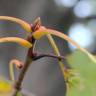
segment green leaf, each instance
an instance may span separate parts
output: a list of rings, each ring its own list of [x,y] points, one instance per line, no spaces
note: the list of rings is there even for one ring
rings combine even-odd
[[[9,81],[2,77],[0,77],[0,96],[6,96],[7,93],[7,95],[10,94],[12,91],[12,86],[10,85],[12,85]]]
[[[14,91],[12,86],[13,84],[13,83],[6,79],[1,76],[0,77],[0,96],[12,96],[13,91]],[[16,96],[34,96],[34,95],[24,90],[23,92],[18,93],[18,95]],[[26,92],[27,92],[27,93],[26,94]]]
[[[77,70],[79,74],[81,82],[82,82],[81,85],[77,84],[77,86],[75,86],[71,87],[68,91],[68,93],[69,91],[68,96],[96,96],[96,66],[95,62],[92,62],[92,60],[88,58],[88,56],[84,53],[79,50],[76,50],[76,51],[72,53],[72,54],[67,57],[67,61],[70,65],[72,68]]]

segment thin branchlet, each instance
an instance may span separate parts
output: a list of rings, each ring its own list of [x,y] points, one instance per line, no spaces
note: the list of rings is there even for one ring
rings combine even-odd
[[[45,53],[35,52],[36,53],[32,53],[34,54],[34,59],[32,56],[33,60],[37,60],[45,57],[50,57],[60,60],[64,59],[62,60],[64,60],[67,58],[63,56],[58,56],[53,54],[49,54]]]
[[[17,66],[15,67],[19,69],[23,68],[24,65],[22,61],[15,59],[14,59],[10,61],[9,65],[10,75],[10,79],[13,81],[15,81],[14,72],[14,67],[13,69],[14,66],[13,65]]]

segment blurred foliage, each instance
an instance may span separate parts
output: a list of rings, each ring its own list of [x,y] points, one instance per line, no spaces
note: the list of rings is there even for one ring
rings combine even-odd
[[[0,77],[0,96],[11,96],[14,90],[13,89],[13,85],[12,87],[13,83],[12,82],[6,79],[1,76]],[[27,92],[27,91],[24,90],[24,92],[17,93],[19,94],[16,96],[35,96],[33,95],[32,94]]]
[[[96,64],[89,59],[88,56],[79,50],[76,50],[76,51],[72,53],[72,54],[68,56],[67,60],[70,65],[73,69],[77,70],[78,73],[80,78],[80,82],[76,84],[74,85],[76,86],[71,86],[71,88],[67,91],[69,92],[68,95],[71,96],[96,96],[96,72],[95,74],[96,70]]]

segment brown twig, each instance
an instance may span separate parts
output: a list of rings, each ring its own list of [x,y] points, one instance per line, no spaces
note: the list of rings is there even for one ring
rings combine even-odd
[[[13,96],[17,96],[17,94],[20,90],[22,85],[22,82],[26,73],[28,68],[30,65],[31,62],[32,64],[32,58],[30,58],[30,54],[32,55],[32,50],[34,48],[30,48],[28,51],[28,55],[27,56],[26,61],[19,75],[18,79],[15,84],[14,87],[15,90],[13,94],[11,95]],[[30,52],[31,52],[31,53],[30,53]]]
[[[12,96],[17,96],[17,94],[20,90],[21,88],[22,82],[26,73],[29,66],[32,61],[32,59],[28,59],[28,57],[23,68],[21,71],[21,72],[17,81],[14,86],[15,90]]]
[[[32,32],[28,37],[27,39],[31,44],[32,42],[33,47],[29,48],[28,51],[28,52],[25,63],[19,75],[18,79],[15,84],[14,87],[15,91],[13,92],[12,96],[17,96],[17,95],[21,88],[22,84],[22,82],[27,71],[29,66],[30,66],[30,62],[31,64],[34,57],[33,51],[35,42],[35,39],[32,35],[32,33],[36,31],[36,29],[37,31],[40,26],[40,20],[41,19],[37,18],[33,25],[30,25]]]
[[[22,85],[22,82],[29,66],[30,66],[30,63],[32,63],[32,58],[34,58],[34,55],[33,55],[33,48],[34,48],[35,39],[32,36],[29,36],[27,40],[33,44],[33,47],[30,48],[28,49],[28,52],[25,63],[19,75],[18,79],[15,84],[15,82],[14,89],[15,89],[14,93],[12,94],[12,96],[17,96],[17,94],[20,90]],[[32,56],[33,56],[33,57]],[[32,57],[32,58],[31,57]]]
[[[50,57],[55,58],[60,60],[64,59],[65,61],[66,57],[62,56],[56,56],[58,55],[44,53],[34,52],[34,56],[33,60],[37,60],[42,58],[45,57]]]

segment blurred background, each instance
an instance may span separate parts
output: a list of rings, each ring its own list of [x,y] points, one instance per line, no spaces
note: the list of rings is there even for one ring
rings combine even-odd
[[[30,23],[34,22],[34,20],[38,17],[40,17],[43,25],[49,28],[51,28],[62,32],[66,34],[80,45],[85,48],[89,51],[94,54],[96,54],[96,8],[96,1],[94,0],[0,0],[0,15],[11,16],[20,18]],[[33,63],[30,67],[25,77],[23,85],[23,88],[26,89],[31,92],[37,96],[64,96],[65,93],[66,95],[66,87],[60,70],[58,65],[58,61],[56,59],[48,58],[43,58],[39,60],[34,62]],[[26,57],[27,49],[22,47],[15,44],[5,43],[7,44],[0,44],[0,75],[3,75],[9,79],[10,79],[8,65],[10,61],[11,60],[15,58],[24,61]],[[6,21],[0,21],[0,37],[12,36],[23,37],[21,38],[26,38],[26,33],[21,27],[14,23]],[[56,37],[54,37],[54,38],[56,42],[59,47],[61,54],[64,56],[74,51],[75,47],[71,45],[67,42]],[[46,37],[44,37],[38,41],[36,47],[36,51],[47,53],[54,53]],[[17,79],[19,72],[16,69],[15,73]],[[65,60],[63,64],[67,64]]]

